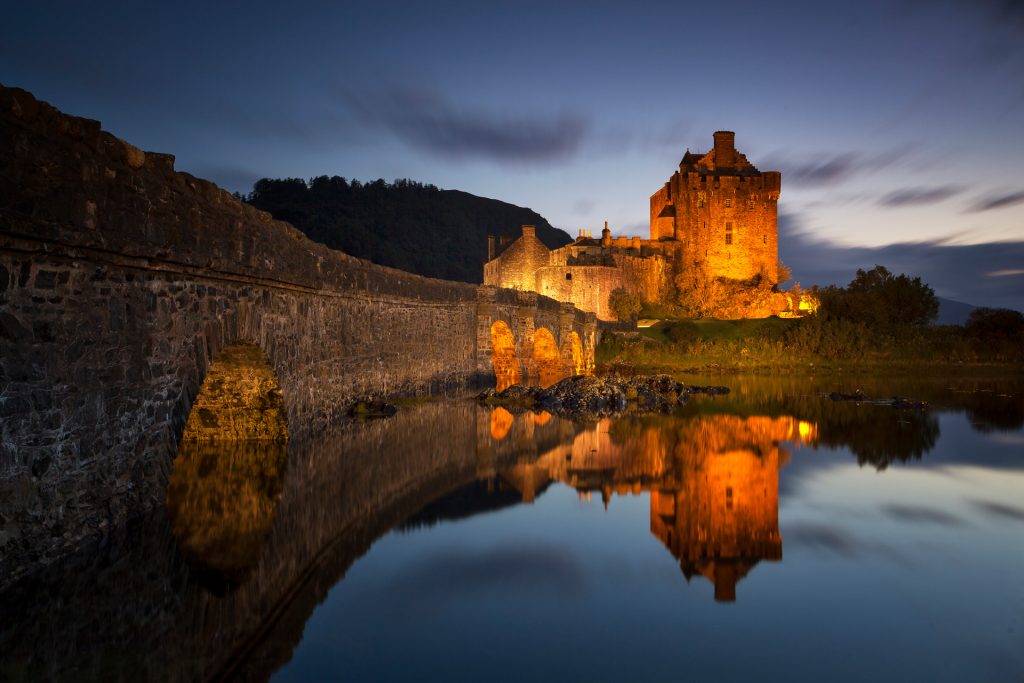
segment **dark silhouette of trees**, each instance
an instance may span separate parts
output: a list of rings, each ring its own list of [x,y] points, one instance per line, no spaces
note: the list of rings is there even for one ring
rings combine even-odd
[[[441,190],[434,186],[404,179],[389,183],[381,179],[364,183],[337,176],[320,176],[307,180],[292,178],[259,180],[244,201],[292,224],[314,240],[357,257],[427,276],[471,282],[481,282],[489,234],[519,237],[522,224],[536,224],[538,238],[552,249],[570,242],[568,234],[554,228],[542,217],[530,209],[458,191]]]
[[[819,314],[830,320],[841,320],[869,325],[874,328],[904,325],[925,325],[937,318],[939,303],[933,290],[918,277],[910,277],[904,274],[894,275],[883,266],[877,265],[869,271],[858,269],[856,276],[846,288],[830,286],[818,291],[821,302]]]

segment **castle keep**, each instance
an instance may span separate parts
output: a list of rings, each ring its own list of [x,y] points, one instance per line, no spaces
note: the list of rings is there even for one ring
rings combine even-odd
[[[551,251],[535,237],[533,226],[523,226],[523,236],[513,241],[489,241],[488,260],[484,267],[484,284],[537,292],[593,312],[601,319],[615,319],[608,306],[609,294],[620,287],[646,301],[657,301],[671,293],[673,275],[690,270],[707,280],[721,278],[744,282],[757,278],[775,285],[778,280],[777,203],[781,187],[781,174],[776,171],[760,171],[735,149],[735,133],[722,130],[714,134],[714,148],[703,154],[686,151],[675,173],[650,198],[650,239],[613,237],[606,223],[599,240],[583,229],[573,243]]]

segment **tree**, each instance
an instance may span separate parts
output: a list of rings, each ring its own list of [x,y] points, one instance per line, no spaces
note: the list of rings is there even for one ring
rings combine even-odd
[[[1024,332],[1024,315],[1013,309],[980,307],[972,311],[965,325],[965,329],[969,335],[979,338],[1010,337]]]
[[[639,296],[635,295],[620,287],[615,289],[610,293],[608,305],[612,313],[620,320],[626,321],[635,319],[642,307],[642,303]]]
[[[699,266],[691,268],[683,269],[674,278],[677,294],[677,302],[685,315],[696,318],[711,317],[723,301],[723,287],[717,278],[708,277],[706,270]]]
[[[846,288],[831,286],[822,289],[819,293],[821,302],[820,311],[827,319],[845,320],[867,324],[872,326],[925,325],[937,317],[939,304],[933,290],[918,277],[911,278],[904,274],[896,276],[883,266],[877,265],[869,271],[858,269],[856,276]]]
[[[781,285],[788,281],[792,278],[792,270],[780,260],[778,261],[777,278],[777,283],[773,284]]]

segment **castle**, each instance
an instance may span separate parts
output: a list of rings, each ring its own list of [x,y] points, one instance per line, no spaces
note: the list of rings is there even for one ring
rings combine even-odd
[[[699,155],[686,150],[678,169],[650,199],[650,237],[613,237],[606,223],[599,240],[583,229],[574,242],[552,251],[537,239],[533,226],[523,226],[519,239],[488,240],[488,260],[484,267],[484,284],[531,291],[571,303],[608,321],[616,318],[609,306],[609,294],[619,287],[649,302],[662,300],[671,293],[675,274],[691,270],[704,280],[763,281],[778,284],[778,248],[777,207],[782,177],[778,171],[760,171],[735,149],[735,133],[723,131],[715,132],[713,150]]]

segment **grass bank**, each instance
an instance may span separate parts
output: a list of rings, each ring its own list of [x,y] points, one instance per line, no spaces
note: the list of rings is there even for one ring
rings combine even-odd
[[[961,326],[887,328],[880,330],[841,321],[767,318],[738,320],[664,320],[632,332],[605,332],[595,352],[599,368],[610,369],[617,365],[630,366],[640,372],[710,375],[745,373],[768,374],[848,373],[893,374],[1024,374],[1024,349],[1017,339],[981,339],[969,336]]]

